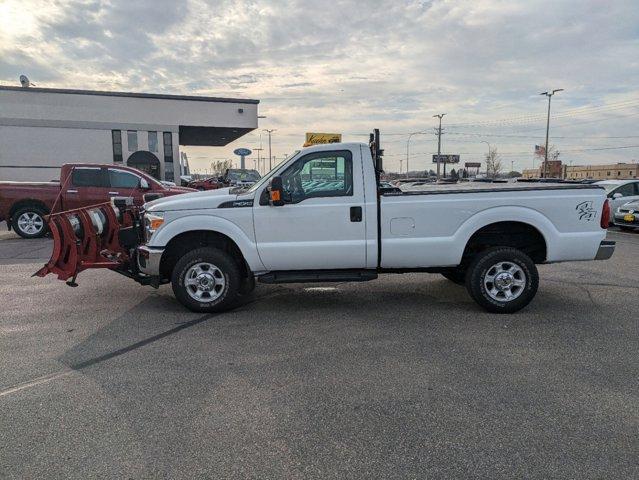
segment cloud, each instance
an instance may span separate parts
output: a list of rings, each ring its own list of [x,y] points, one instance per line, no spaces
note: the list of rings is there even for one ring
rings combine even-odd
[[[386,146],[388,168],[397,169],[406,149],[406,136],[392,134],[433,129],[435,113],[446,112],[444,146],[447,152],[461,152],[466,161],[480,160],[485,147],[480,140],[489,140],[521,169],[532,164],[532,146],[543,139],[546,102],[536,94],[549,88],[566,88],[553,101],[553,140],[574,164],[639,158],[639,148],[598,152],[576,150],[592,147],[620,145],[626,140],[601,137],[633,136],[639,107],[639,12],[634,1],[568,0],[560,3],[548,0],[463,0],[342,2],[285,0],[278,2],[239,0],[173,2],[168,0],[39,2],[7,0],[0,9],[0,81],[14,84],[20,72],[28,74],[36,84],[48,86],[236,96],[260,99],[265,126],[279,129],[272,139],[276,156],[300,147],[305,131],[337,131],[349,140],[366,140],[365,134],[374,127],[381,128]],[[411,165],[425,167],[436,143],[433,134],[411,138]],[[238,145],[256,146],[260,141],[257,130],[226,148],[208,150],[211,157],[227,156]],[[592,109],[603,104],[616,104],[620,108]]]

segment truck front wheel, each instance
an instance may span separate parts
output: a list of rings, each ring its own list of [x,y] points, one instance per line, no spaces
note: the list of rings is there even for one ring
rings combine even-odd
[[[466,280],[466,287],[471,297],[481,306],[489,312],[498,313],[513,313],[525,307],[534,297],[538,289],[539,277],[537,269],[530,257],[523,252],[514,248],[504,247],[493,247],[478,253],[469,266],[469,270]]]
[[[240,287],[242,278],[238,266],[233,257],[223,250],[211,247],[203,247],[187,253],[178,260],[173,270],[171,280],[174,294],[179,301],[190,310],[196,312],[220,312],[233,307]]]

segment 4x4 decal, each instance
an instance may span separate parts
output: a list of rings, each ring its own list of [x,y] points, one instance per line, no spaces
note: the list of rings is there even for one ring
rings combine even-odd
[[[578,213],[579,220],[591,221],[595,219],[596,215],[596,211],[593,207],[593,201],[585,201],[577,204],[576,209]]]

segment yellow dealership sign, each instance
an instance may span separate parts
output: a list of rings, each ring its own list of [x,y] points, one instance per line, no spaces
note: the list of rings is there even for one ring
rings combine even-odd
[[[306,133],[306,137],[304,147],[320,144],[333,143],[337,143],[341,142],[342,138],[342,134],[328,133]]]

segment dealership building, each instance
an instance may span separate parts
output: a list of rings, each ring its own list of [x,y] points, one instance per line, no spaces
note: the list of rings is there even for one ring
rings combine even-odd
[[[45,181],[58,178],[60,166],[66,163],[110,163],[130,166],[147,172],[160,180],[179,181],[179,177],[188,173],[188,165],[178,146],[224,146],[258,127],[258,100],[210,97],[27,87],[0,86],[0,180],[33,181]]]

